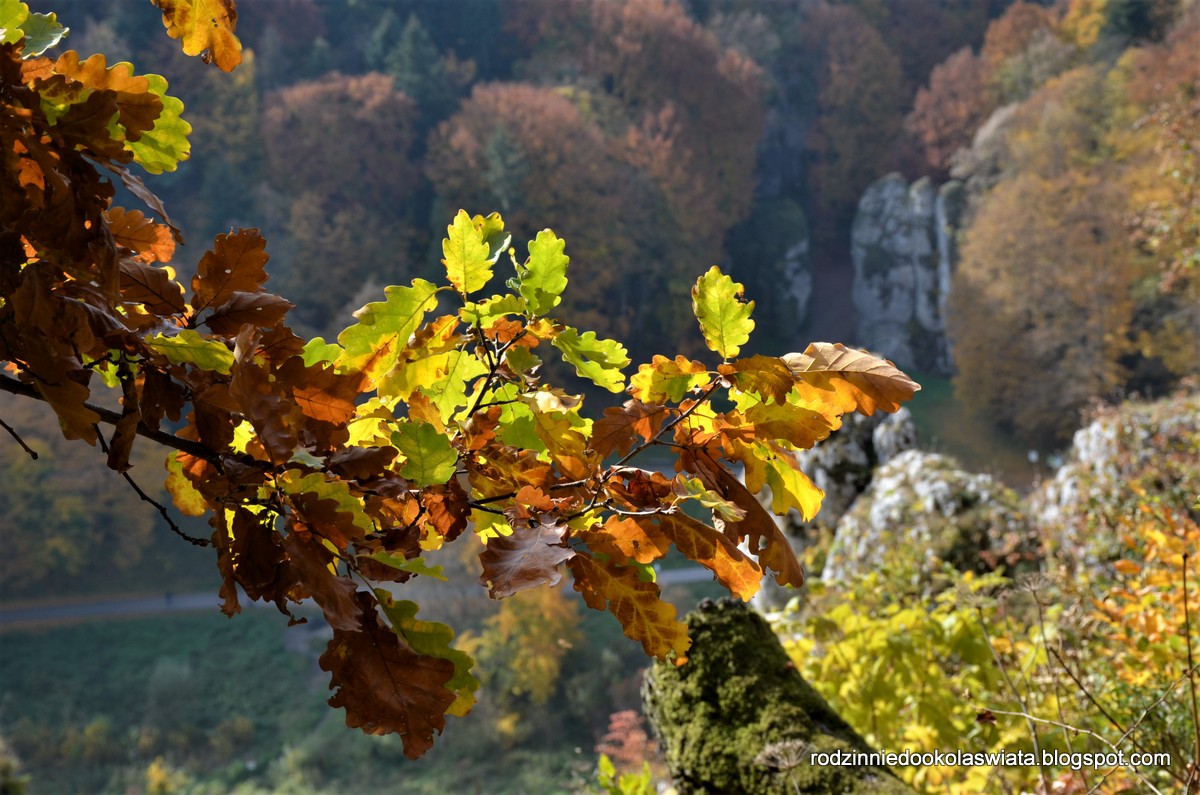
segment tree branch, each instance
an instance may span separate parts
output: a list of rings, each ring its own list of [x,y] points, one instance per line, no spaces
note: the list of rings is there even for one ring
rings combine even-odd
[[[183,438],[151,427],[140,421],[137,427],[137,434],[163,445],[214,463],[219,463],[220,454],[200,442]],[[10,376],[0,374],[0,390],[41,401],[47,402],[36,388]],[[82,405],[97,414],[102,422],[115,426],[122,417],[120,413],[86,402]]]
[[[157,509],[167,523],[172,532],[195,546],[204,547],[211,546],[211,542],[206,539],[198,538],[190,535],[181,530],[171,517],[165,506],[145,493],[127,472],[123,471],[119,473],[135,492],[141,500],[150,504]],[[108,450],[108,445],[97,425],[96,430],[101,449],[107,456]]]
[[[37,452],[32,449],[21,437],[14,428],[9,425],[0,418],[0,427],[3,427],[33,460],[38,460],[39,456]]]

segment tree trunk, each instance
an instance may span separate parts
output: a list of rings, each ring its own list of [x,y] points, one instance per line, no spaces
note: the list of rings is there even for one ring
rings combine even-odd
[[[686,618],[693,643],[684,667],[658,662],[646,675],[642,692],[645,712],[661,742],[674,783],[681,795],[751,795],[842,794],[913,795],[913,791],[885,767],[870,765],[839,766],[810,764],[813,754],[841,751],[867,753],[873,751],[799,674],[764,618],[744,605],[727,598],[717,602],[706,600]]]

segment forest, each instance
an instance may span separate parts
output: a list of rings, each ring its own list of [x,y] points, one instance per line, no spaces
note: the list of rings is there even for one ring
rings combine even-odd
[[[341,0],[0,1],[0,147],[0,541],[0,793],[202,793],[860,791],[809,770],[822,719],[773,719],[773,702],[711,731],[729,768],[697,762],[669,693],[720,658],[701,643],[727,615],[703,600],[729,594],[764,617],[793,674],[847,727],[848,746],[878,750],[1158,754],[1154,763],[902,766],[879,772],[901,792],[1191,792],[1200,785],[1193,549],[1200,532],[1200,9],[1196,0]],[[4,623],[27,608],[144,597],[170,603],[209,592],[207,611]]]

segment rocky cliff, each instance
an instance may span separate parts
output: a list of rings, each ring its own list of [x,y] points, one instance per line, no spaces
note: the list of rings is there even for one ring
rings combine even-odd
[[[957,255],[955,236],[965,208],[965,195],[961,182],[951,181],[937,189],[927,177],[909,185],[901,175],[892,173],[873,184],[861,198],[851,232],[851,254],[855,276],[852,298],[859,315],[858,344],[880,352],[903,369],[951,374],[953,365],[944,325],[944,311]]]

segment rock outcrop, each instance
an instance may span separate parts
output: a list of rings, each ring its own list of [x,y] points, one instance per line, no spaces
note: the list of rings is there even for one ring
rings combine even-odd
[[[797,511],[792,511],[779,522],[797,554],[820,540],[822,533],[831,533],[854,502],[868,487],[876,468],[917,445],[916,429],[907,407],[893,414],[878,412],[870,417],[856,413],[845,415],[841,428],[815,447],[796,454],[800,467],[825,494],[820,510],[816,516],[806,522]],[[768,611],[783,607],[795,594],[794,590],[775,585],[768,577],[752,602],[757,610]],[[771,497],[769,488],[765,486],[760,498],[768,505]]]
[[[957,254],[954,239],[967,202],[960,182],[953,181],[937,188],[925,177],[910,186],[900,174],[892,173],[870,186],[860,201],[851,234],[851,252],[855,273],[853,299],[859,315],[859,343],[886,356],[903,369],[951,374],[953,365],[944,325],[944,311]]]
[[[1036,536],[1017,494],[989,476],[962,471],[952,458],[909,449],[876,470],[870,486],[839,521],[821,578],[825,581],[844,580],[883,566],[909,568],[917,579],[924,580],[939,560],[947,562],[961,570],[989,571],[1003,564],[1008,571],[1035,561],[1039,552]]]
[[[1195,509],[1200,492],[1200,395],[1185,395],[1153,402],[1130,402],[1100,411],[1088,425],[1076,432],[1066,463],[1030,497],[1031,513],[1056,558],[1072,569],[1095,566],[1114,560],[1124,551],[1119,537],[1121,520],[1136,514],[1139,501],[1153,501],[1170,511],[1191,511],[1200,519],[1200,509]]]
[[[871,752],[869,747],[798,673],[765,619],[739,602],[725,598],[719,602],[706,600],[686,618],[693,643],[686,666],[657,663],[647,672],[643,687],[643,709],[659,738],[676,790],[682,795],[795,795],[912,794],[912,790],[885,768],[872,766],[824,766],[810,764],[811,754],[834,751]]]

